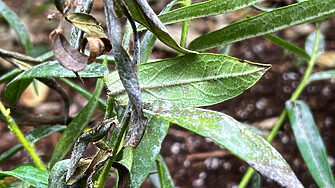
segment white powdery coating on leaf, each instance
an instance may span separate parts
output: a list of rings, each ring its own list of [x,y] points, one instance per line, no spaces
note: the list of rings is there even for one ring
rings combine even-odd
[[[293,188],[303,188],[303,186],[292,171],[283,169],[279,170],[278,168],[274,168],[274,167],[270,165],[258,164],[254,163],[254,164],[249,163],[253,169],[254,168],[257,171],[261,171],[263,175],[272,180],[274,180],[284,187]]]

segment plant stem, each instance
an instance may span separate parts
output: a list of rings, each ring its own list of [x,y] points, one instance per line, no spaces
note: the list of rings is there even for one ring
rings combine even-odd
[[[9,127],[11,131],[18,139],[24,147],[28,152],[34,161],[37,167],[42,170],[47,171],[45,167],[40,159],[33,148],[33,146],[29,143],[21,132],[11,116],[10,115],[10,111],[9,107],[8,109],[5,108],[1,101],[0,102],[0,109],[6,118],[9,125]]]
[[[121,130],[117,136],[117,140],[115,144],[113,143],[114,146],[112,151],[112,155],[110,159],[108,159],[108,160],[104,166],[100,176],[99,175],[98,183],[98,187],[96,188],[103,188],[105,182],[108,177],[111,166],[112,167],[114,160],[115,156],[116,156],[118,151],[120,147],[119,147],[123,138],[123,136],[128,126],[130,115],[127,111],[129,109],[126,109],[124,117],[123,117],[121,122],[122,126],[121,125]]]
[[[187,36],[188,34],[189,24],[189,20],[185,20],[187,21],[183,21],[182,31],[180,45],[182,47],[186,47]],[[192,1],[193,0],[185,0],[185,2],[184,3],[180,3],[185,7],[191,5]],[[182,54],[183,53],[178,53],[178,56],[181,56]]]
[[[316,58],[316,55],[318,51],[318,46],[320,39],[320,26],[321,22],[317,22],[316,24],[317,28],[316,33],[314,46],[312,55],[310,59],[306,70],[303,78],[298,87],[292,95],[290,100],[294,101],[298,99],[306,85],[307,81],[309,77],[312,72],[315,62]],[[273,140],[284,121],[287,115],[287,113],[286,109],[284,109],[280,117],[271,132],[267,139],[269,143]],[[238,187],[239,188],[244,188],[247,184],[252,176],[255,170],[250,167],[249,168],[245,175],[242,179]]]

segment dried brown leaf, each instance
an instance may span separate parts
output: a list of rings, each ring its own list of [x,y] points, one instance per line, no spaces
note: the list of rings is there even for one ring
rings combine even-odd
[[[110,51],[112,48],[109,39],[105,38],[91,37],[85,37],[82,42],[81,47],[82,51],[84,51],[86,45],[89,44],[89,48],[90,54],[88,62],[88,64],[94,62],[95,58],[105,53]]]
[[[62,35],[58,29],[56,29],[50,34],[50,38],[52,41],[52,48],[55,55],[55,57],[62,66],[69,70],[71,70],[75,72],[78,72],[85,69],[89,59],[89,57],[81,53],[72,47],[63,34]]]

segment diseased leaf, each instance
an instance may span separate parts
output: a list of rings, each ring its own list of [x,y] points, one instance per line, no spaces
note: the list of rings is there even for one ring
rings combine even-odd
[[[48,186],[48,179],[49,175],[48,172],[41,170],[36,167],[29,164],[25,164],[27,165],[22,165],[15,168],[9,171],[0,171],[0,175],[4,175],[13,176],[36,187],[41,188],[47,188]]]
[[[268,178],[277,182],[284,187],[303,187],[289,166],[278,152],[264,139],[226,114],[208,110],[185,106],[180,104],[176,105],[168,101],[157,101],[152,103],[148,103],[144,105],[144,112],[179,125],[203,136],[211,138],[212,140],[225,147],[235,155],[248,163],[253,168]]]
[[[331,79],[335,78],[335,70],[327,70],[325,71],[314,73],[311,75],[310,76],[307,81],[307,83],[311,83],[311,82],[324,80]]]
[[[305,49],[308,55],[311,56],[312,56],[313,53],[313,49],[315,44],[316,32],[312,32],[307,38],[305,44]],[[322,54],[325,47],[325,40],[324,36],[320,33],[318,47],[316,55],[316,59],[317,58]],[[335,10],[335,7],[334,8]]]
[[[111,119],[103,121],[90,130],[84,133],[79,137],[75,143],[71,156],[71,160],[70,164],[68,168],[69,169],[67,173],[66,180],[69,185],[75,183],[71,181],[71,183],[69,182],[70,180],[75,174],[74,174],[78,164],[83,155],[86,148],[89,143],[90,142],[94,142],[99,140],[105,136],[113,125],[118,121],[114,119]]]
[[[331,173],[331,169],[328,162],[324,144],[320,135],[318,131],[312,114],[309,109],[307,105],[304,101],[296,100],[298,101],[288,101],[285,103],[288,114],[299,150],[311,173],[314,179],[319,187],[335,187],[334,179]]]
[[[154,116],[149,120],[147,128],[141,142],[138,147],[134,150],[134,154],[133,163],[131,171],[131,183],[130,187],[135,188],[139,187],[143,182],[149,173],[160,151],[162,142],[166,135],[169,127],[169,122],[165,120],[156,118]]]
[[[23,92],[29,85],[32,82],[33,78],[50,77],[75,77],[74,73],[64,68],[56,61],[49,61],[51,62],[46,62],[33,67],[30,69],[22,73],[9,83],[6,85],[4,96],[7,102],[11,105],[15,105],[19,99]],[[90,77],[100,77],[108,75],[108,69],[102,65],[97,63],[92,63],[85,68],[81,73],[81,77],[87,78]]]
[[[80,52],[73,48],[64,36],[64,35],[55,30],[50,34],[50,38],[52,42],[52,47],[55,57],[60,64],[67,69],[72,71],[77,72],[84,70],[89,61],[89,57],[84,54],[80,53]]]
[[[335,0],[330,0],[326,1],[322,0],[307,0],[295,4],[279,8],[263,13],[251,18],[238,22],[233,23],[223,28],[201,36],[197,38],[190,43],[188,49],[200,51],[220,46],[242,40],[262,35],[294,26],[323,19],[331,16],[335,14]]]
[[[70,13],[66,18],[77,28],[82,30],[88,34],[94,37],[103,38],[107,38],[107,37],[104,33],[103,28],[100,26],[98,21],[92,16],[88,14],[82,13]]]
[[[207,54],[192,54],[179,57],[141,64],[139,71],[139,82],[141,87],[142,97],[143,101],[168,100],[175,104],[182,103],[186,105],[203,106],[215,104],[232,98],[240,94],[245,90],[249,88],[257,82],[260,78],[270,67],[270,65],[259,64],[246,61],[242,61],[236,58],[224,55],[212,54]],[[116,71],[104,78],[105,83],[110,91],[109,95],[114,97],[119,104],[126,105],[128,101],[127,96]]]
[[[67,160],[62,160],[57,162],[53,167],[50,172],[50,175],[48,181],[48,188],[81,188],[86,187],[86,178],[83,178],[79,181],[70,186],[66,184],[65,180],[68,167],[69,163],[70,163],[70,159],[65,159]]]
[[[168,12],[158,16],[158,17],[162,22],[164,25],[183,21],[202,17],[215,15],[222,14],[230,12],[247,7],[261,0],[233,0],[235,1],[227,0],[207,0],[207,1],[176,9],[170,12]]]
[[[148,31],[147,32],[143,38],[141,43],[140,50],[140,55],[141,63],[143,63],[147,62],[148,59],[154,46],[154,44],[157,38],[152,32]],[[169,11],[172,7],[173,5],[177,4],[178,0],[173,0],[162,10],[160,14],[162,14]]]
[[[135,37],[134,42],[138,45],[135,45],[134,56],[133,62],[132,63],[128,54],[122,46],[121,41],[121,26],[119,21],[114,11],[114,6],[113,1],[109,0],[104,2],[107,21],[108,32],[111,40],[112,45],[115,58],[116,68],[117,68],[122,85],[124,86],[129,97],[129,101],[132,109],[131,114],[130,122],[127,136],[125,146],[131,146],[134,148],[136,148],[140,141],[142,137],[147,124],[147,120],[142,111],[142,101],[141,92],[138,81],[137,68],[139,64],[139,54],[138,37]],[[137,33],[131,16],[128,15],[127,18],[129,19],[135,34]]]
[[[121,26],[119,21],[114,11],[114,6],[112,0],[109,0],[104,3],[107,22],[107,26],[110,39],[112,44],[115,60],[117,70],[123,86],[124,86],[131,102],[140,115],[142,112],[142,103],[141,92],[137,78],[137,76],[134,70],[132,61],[131,61],[129,56],[122,46],[121,41]]]
[[[159,154],[156,161],[158,176],[159,174],[160,183],[162,188],[173,188],[175,187],[166,164],[163,157],[160,155]]]
[[[0,13],[5,19],[8,23],[14,30],[18,36],[19,39],[21,43],[25,46],[25,50],[28,55],[29,52],[30,54],[33,47],[31,42],[30,39],[29,34],[27,30],[18,17],[2,0],[0,0]]]
[[[182,47],[174,40],[165,27],[163,23],[162,23],[154,12],[149,5],[146,0],[125,0],[127,1],[123,1],[131,15],[134,19],[135,20],[140,23],[153,33],[159,40],[168,46],[183,54],[196,53],[196,52],[188,50]]]
[[[122,164],[121,163],[113,162],[113,165],[112,166],[118,170],[119,179],[118,184],[118,188],[129,188],[130,184],[130,173],[128,168]]]
[[[71,122],[67,127],[63,134],[58,142],[53,154],[52,158],[50,162],[50,167],[52,168],[55,164],[59,160],[63,159],[66,154],[70,149],[76,140],[83,131],[89,122],[97,104],[98,99],[101,93],[101,91],[103,87],[103,83],[101,79],[99,78],[98,80],[92,97],[86,105],[79,113]]]

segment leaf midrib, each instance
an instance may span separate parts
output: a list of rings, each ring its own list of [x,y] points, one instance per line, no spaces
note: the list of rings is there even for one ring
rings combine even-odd
[[[222,74],[214,76],[210,76],[202,77],[194,79],[182,80],[174,82],[169,82],[158,84],[150,84],[142,86],[140,86],[141,90],[151,89],[158,88],[168,87],[170,86],[183,85],[200,82],[204,82],[214,80],[219,80],[217,79],[236,77],[241,76],[250,75],[253,73],[261,72],[263,71],[267,71],[265,70],[269,68],[261,67],[263,68],[259,68],[248,71],[241,73],[234,73],[230,75]],[[118,89],[113,91],[111,91],[110,95],[115,96],[125,93],[125,89],[123,87],[122,89]]]

